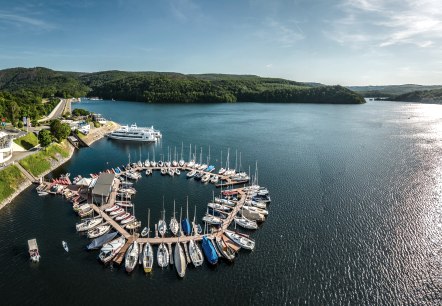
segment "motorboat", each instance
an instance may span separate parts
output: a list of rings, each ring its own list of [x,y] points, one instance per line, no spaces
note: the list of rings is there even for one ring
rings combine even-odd
[[[123,201],[116,201],[115,204],[121,207],[133,207],[133,203],[132,205],[131,201],[121,200]]]
[[[265,216],[259,213],[250,211],[245,209],[241,209],[240,211],[241,215],[242,215],[247,218],[247,219],[252,220],[259,222],[264,222],[265,220]]]
[[[141,227],[141,221],[136,221],[137,220],[121,225],[127,229],[131,230],[135,229],[139,227]]]
[[[158,225],[158,231],[161,236],[164,236],[167,230],[167,225],[165,221],[166,220],[159,220]]]
[[[226,199],[215,197],[214,200],[215,203],[220,203],[225,205],[234,206],[235,206],[235,203],[233,201]]]
[[[39,262],[40,258],[40,255],[37,243],[37,241],[35,238],[33,239],[28,240],[28,251],[30,256],[30,260],[33,262]]]
[[[105,212],[111,212],[116,210],[120,208],[118,205],[113,205],[112,207],[105,209]]]
[[[228,238],[229,238],[238,245],[244,249],[253,250],[255,246],[255,241],[248,237],[244,235],[236,233],[232,231],[227,230],[223,233],[225,233]]]
[[[201,266],[204,260],[202,252],[197,243],[197,242],[192,239],[189,243],[189,253],[191,260],[195,267]]]
[[[131,214],[127,212],[123,214],[116,217],[115,219],[116,221],[120,221],[130,217],[131,215]]]
[[[201,179],[201,180],[203,183],[207,183],[210,179],[210,174],[205,174]]]
[[[144,246],[142,256],[142,260],[143,268],[145,273],[150,273],[152,270],[154,260],[153,249],[150,243],[147,242]]]
[[[205,255],[209,263],[213,265],[217,264],[218,260],[218,256],[214,246],[211,240],[208,239],[207,236],[203,236],[202,243],[202,248]]]
[[[125,258],[125,266],[126,272],[128,272],[129,273],[133,271],[138,261],[139,253],[139,246],[137,242],[138,241],[134,241],[129,247],[126,253]]]
[[[139,127],[135,124],[129,125],[122,126],[118,129],[108,134],[107,133],[108,138],[120,140],[132,141],[147,142],[156,142],[158,138],[154,135],[158,135],[159,131],[155,131],[152,126],[152,128],[144,127]]]
[[[120,208],[111,212],[110,213],[109,215],[112,216],[117,216],[125,212],[126,211],[122,208]]]
[[[65,251],[68,252],[69,252],[69,249],[67,243],[64,241],[62,241],[62,245]]]
[[[141,233],[142,238],[143,237],[147,236],[147,235],[149,231],[148,227],[144,227]]]
[[[219,179],[219,176],[218,175],[214,175],[210,180],[210,182],[214,184],[218,183]]]
[[[197,172],[196,170],[192,170],[186,174],[187,179],[188,178],[190,178],[194,177]]]
[[[163,243],[161,243],[157,251],[157,262],[159,266],[163,268],[168,266],[169,264],[169,253],[167,248],[165,244]]]
[[[178,232],[179,228],[179,224],[176,218],[174,217],[172,217],[169,225],[170,231],[171,229],[172,234],[176,236]]]
[[[255,212],[262,214],[266,216],[268,215],[268,210],[262,209],[257,207],[244,205],[243,208],[244,209]]]
[[[101,261],[106,264],[107,263],[117,254],[124,245],[126,241],[126,239],[122,236],[119,237],[103,245],[98,256]]]
[[[152,174],[152,170],[151,169],[147,169],[145,172],[145,175],[148,176]]]
[[[135,216],[132,215],[130,216],[129,217],[122,220],[121,221],[120,223],[124,225],[124,224],[128,224],[132,222],[136,221],[136,220]]]

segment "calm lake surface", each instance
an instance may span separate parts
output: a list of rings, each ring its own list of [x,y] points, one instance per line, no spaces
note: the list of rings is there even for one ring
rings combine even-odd
[[[74,105],[102,114],[107,118],[123,124],[153,125],[163,132],[163,140],[157,144],[129,143],[102,139],[89,148],[78,151],[70,161],[55,171],[54,176],[67,172],[84,175],[127,163],[129,154],[132,161],[146,158],[167,156],[168,147],[180,153],[184,142],[184,158],[188,160],[189,144],[197,145],[197,158],[202,146],[204,162],[210,146],[212,163],[219,169],[221,150],[225,165],[227,149],[230,148],[230,165],[235,166],[235,151],[240,152],[242,169],[254,168],[258,160],[259,184],[269,188],[272,198],[268,220],[251,236],[257,241],[254,252],[241,251],[234,264],[221,263],[213,269],[206,263],[198,269],[189,266],[184,280],[179,280],[173,267],[162,270],[155,263],[153,275],[145,276],[140,268],[128,276],[121,267],[106,268],[96,260],[98,252],[86,252],[87,237],[75,233],[75,223],[79,220],[66,200],[60,197],[38,197],[33,185],[0,212],[0,289],[2,305],[45,304],[119,305],[123,304],[263,305],[282,304],[337,305],[382,305],[391,304],[434,305],[442,303],[441,250],[442,228],[442,106],[436,105],[371,101],[363,105],[264,104],[254,103],[187,105],[150,105],[128,102],[92,101]],[[164,195],[166,215],[170,220],[174,198],[185,215],[185,200],[189,197],[189,213],[192,218],[195,205],[199,221],[216,188],[181,177],[163,177],[157,172],[153,177],[143,177],[136,185],[138,192],[135,199],[137,217],[147,224],[147,209],[151,208],[151,225],[158,220]],[[36,237],[43,257],[39,264],[30,264],[26,240]],[[66,254],[61,245],[62,239],[68,242],[71,251]]]

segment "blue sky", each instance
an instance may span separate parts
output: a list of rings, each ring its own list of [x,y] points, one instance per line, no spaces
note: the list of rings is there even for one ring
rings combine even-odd
[[[44,0],[40,1],[0,0],[0,68],[45,66],[52,69],[89,72],[107,70],[148,71],[172,71],[184,73],[234,73],[286,78],[299,81],[313,81],[328,84],[355,85],[373,85],[415,83],[422,84],[442,84],[442,1],[438,0],[301,0],[283,1],[261,0],[238,1],[184,0],[114,0],[100,1],[78,0]]]

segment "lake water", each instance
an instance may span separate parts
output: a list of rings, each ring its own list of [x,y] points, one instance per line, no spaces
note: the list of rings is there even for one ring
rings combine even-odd
[[[155,156],[157,160],[167,155],[168,147],[180,155],[182,142],[186,161],[189,154],[189,144],[196,145],[198,160],[201,146],[206,161],[210,145],[212,163],[219,167],[222,152],[225,165],[227,149],[230,148],[230,165],[235,166],[235,152],[241,152],[241,168],[254,170],[257,160],[259,171],[259,184],[269,188],[272,198],[268,220],[251,236],[257,241],[254,252],[241,251],[233,265],[222,262],[212,269],[206,262],[201,268],[188,267],[184,280],[179,280],[173,267],[162,270],[155,264],[153,275],[145,276],[140,269],[128,276],[121,267],[106,268],[96,260],[97,252],[85,252],[87,238],[76,233],[74,226],[78,219],[67,202],[60,197],[38,197],[33,185],[0,212],[0,296],[3,305],[21,304],[93,304],[106,305],[135,304],[251,305],[292,304],[329,305],[442,304],[441,254],[442,210],[441,154],[442,150],[442,106],[436,105],[371,101],[363,105],[264,104],[254,103],[181,105],[149,105],[129,102],[91,101],[75,105],[102,114],[107,118],[123,124],[153,125],[163,132],[163,140],[157,144],[126,143],[104,139],[76,153],[70,161],[55,171],[55,175],[67,172],[84,175],[127,163],[129,154],[132,161]],[[138,192],[135,199],[137,217],[147,224],[147,209],[151,208],[151,223],[158,221],[164,195],[167,219],[171,217],[174,199],[185,215],[185,202],[188,195],[191,218],[196,205],[198,220],[202,216],[215,188],[181,177],[162,177],[158,173],[151,177],[143,177],[136,185]],[[43,257],[39,264],[29,263],[26,240],[36,237]],[[65,253],[61,244],[62,239],[68,242],[71,252]]]

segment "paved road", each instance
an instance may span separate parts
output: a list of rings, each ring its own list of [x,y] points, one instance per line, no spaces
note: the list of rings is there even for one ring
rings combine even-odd
[[[43,122],[51,120],[55,118],[57,118],[61,117],[65,108],[67,103],[68,103],[66,99],[60,99],[60,101],[57,105],[48,116],[42,119],[38,120],[38,122]]]

